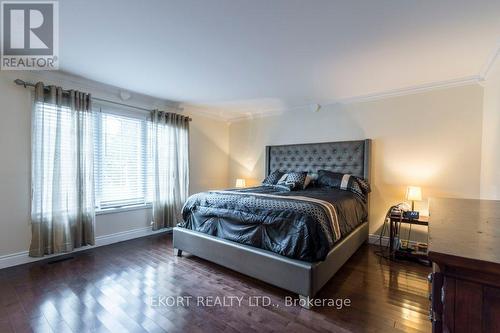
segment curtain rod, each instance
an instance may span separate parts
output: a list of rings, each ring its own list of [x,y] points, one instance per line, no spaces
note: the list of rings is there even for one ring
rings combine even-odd
[[[110,100],[95,97],[91,96],[92,100],[109,103],[113,104],[127,107],[132,108],[143,111],[151,112],[155,110],[153,109],[149,109],[136,106],[128,104],[117,102]],[[14,80],[15,85],[16,84],[25,87],[23,88],[31,87],[35,87],[35,84],[19,79]],[[63,90],[63,92],[68,93],[69,91],[67,90]],[[175,108],[181,111],[184,110],[181,108]],[[189,117],[188,120],[192,122],[192,118]]]

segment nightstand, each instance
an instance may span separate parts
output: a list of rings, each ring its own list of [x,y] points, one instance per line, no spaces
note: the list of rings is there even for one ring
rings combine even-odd
[[[409,225],[420,225],[428,227],[429,221],[427,216],[421,216],[417,219],[410,219],[403,217],[399,215],[392,215],[389,217],[390,221],[389,226],[390,234],[389,247],[390,259],[398,259],[422,262],[430,266],[430,262],[428,257],[427,250],[423,251],[412,251],[408,248],[395,248],[395,240],[397,236],[400,239],[399,229],[400,231],[400,226],[404,224]]]

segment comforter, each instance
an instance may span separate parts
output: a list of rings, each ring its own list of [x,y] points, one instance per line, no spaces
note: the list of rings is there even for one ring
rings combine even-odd
[[[313,262],[323,260],[336,243],[361,223],[366,221],[367,213],[366,204],[353,193],[337,189],[312,187],[301,191],[288,191],[276,186],[261,186],[252,188],[203,192],[190,196],[182,209],[183,222],[179,226],[236,242],[264,249],[290,258]]]

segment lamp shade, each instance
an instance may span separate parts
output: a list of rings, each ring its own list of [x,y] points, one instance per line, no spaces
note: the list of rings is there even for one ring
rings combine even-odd
[[[420,187],[414,186],[408,186],[406,193],[406,198],[407,200],[416,201],[421,201],[422,199],[422,192]]]
[[[234,185],[238,188],[242,188],[246,186],[246,183],[245,179],[239,179],[241,178],[237,179],[236,180],[236,184]]]

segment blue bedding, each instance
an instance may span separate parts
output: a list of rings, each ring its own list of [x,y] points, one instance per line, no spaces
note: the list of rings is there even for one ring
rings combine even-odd
[[[204,192],[191,196],[182,209],[183,221],[179,226],[228,240],[267,250],[291,258],[311,262],[324,260],[329,252],[339,240],[347,235],[360,224],[367,220],[367,204],[355,194],[344,190],[312,186],[304,190],[292,191],[276,186],[259,186],[251,188]]]

